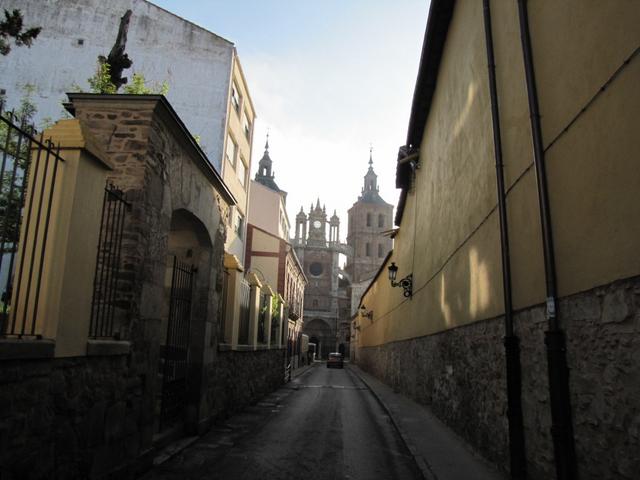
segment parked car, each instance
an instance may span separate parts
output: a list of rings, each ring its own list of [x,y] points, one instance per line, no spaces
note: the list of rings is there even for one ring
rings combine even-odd
[[[344,363],[342,354],[337,352],[333,352],[335,353],[329,353],[327,361],[327,368],[333,368],[331,367],[339,368],[343,368]]]

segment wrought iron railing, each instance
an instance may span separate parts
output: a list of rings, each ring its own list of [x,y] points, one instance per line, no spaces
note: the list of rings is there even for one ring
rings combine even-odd
[[[277,308],[272,310],[271,331],[271,335],[270,339],[271,345],[276,345],[278,342],[277,334],[280,322],[280,310],[281,309]]]
[[[105,189],[95,271],[89,337],[94,338],[113,338],[119,332],[115,331],[114,317],[116,309],[118,284],[120,268],[120,258],[124,225],[126,213],[130,207],[129,203],[124,200],[123,193],[112,185],[108,185]]]
[[[270,295],[266,294],[262,294],[261,298],[258,322],[257,342],[262,344],[266,343],[266,319],[268,314],[268,310],[270,306]]]
[[[238,343],[245,345],[249,343],[250,308],[250,285],[244,278],[241,283],[240,292],[240,301],[239,336]]]
[[[18,119],[13,112],[4,112],[0,102],[0,286],[1,290],[0,323],[0,335],[40,337],[42,333],[42,324],[38,322],[38,308],[45,269],[49,230],[58,168],[63,159],[60,155],[60,148],[41,135],[37,138],[35,128]]]

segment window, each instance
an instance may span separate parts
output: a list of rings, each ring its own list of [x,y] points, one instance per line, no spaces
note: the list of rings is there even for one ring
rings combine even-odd
[[[235,231],[239,238],[242,238],[243,236],[244,220],[243,215],[239,212],[237,212],[235,219],[234,231]]]
[[[235,168],[236,154],[237,150],[237,146],[233,139],[232,139],[230,135],[227,135],[227,142],[225,155],[228,162]]]
[[[380,214],[378,217],[378,226],[379,228],[384,227],[384,215]]]
[[[378,256],[379,258],[383,257],[384,253],[383,245],[382,244],[378,244]]]
[[[247,112],[245,111],[243,112],[242,121],[242,127],[247,140],[250,141],[251,139],[251,124],[248,118]]]
[[[371,213],[367,213],[366,218],[366,226],[368,227],[372,226],[372,217]]]
[[[246,168],[243,157],[241,155],[240,157],[240,161],[237,162],[236,170],[237,176],[240,182],[243,187],[245,186],[246,178]]]
[[[310,274],[314,276],[319,276],[321,275],[323,271],[323,267],[321,263],[317,262],[314,262],[310,264],[309,269]]]
[[[241,99],[237,86],[235,82],[233,82],[232,85],[231,98],[231,102],[233,107],[236,111],[238,114],[240,110],[240,105]]]
[[[366,243],[365,248],[366,246],[366,251],[365,253],[367,257],[370,257],[371,255],[371,245],[370,243]]]

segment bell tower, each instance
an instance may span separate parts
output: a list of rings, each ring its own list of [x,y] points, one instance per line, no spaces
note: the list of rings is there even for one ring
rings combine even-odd
[[[339,231],[339,226],[340,222],[335,209],[334,209],[334,213],[330,219],[329,225],[330,223],[329,242],[332,244],[338,244],[340,240]]]
[[[345,269],[351,277],[354,283],[367,282],[377,271],[387,254],[392,248],[392,239],[387,233],[392,227],[392,218],[393,206],[385,202],[380,196],[377,181],[377,176],[373,169],[372,148],[370,154],[368,165],[360,195],[348,212],[348,226],[347,243],[351,248],[352,254],[349,258]]]
[[[312,206],[308,217],[309,221],[309,232],[307,240],[307,245],[321,246],[325,247],[327,243],[326,228],[327,220],[326,209],[324,206],[320,208],[319,198],[315,208]]]
[[[306,243],[307,233],[307,216],[304,212],[302,206],[300,210],[296,216],[295,239],[295,245],[303,245]]]

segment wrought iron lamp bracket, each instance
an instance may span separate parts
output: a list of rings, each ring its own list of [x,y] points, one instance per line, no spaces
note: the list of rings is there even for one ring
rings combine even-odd
[[[412,274],[410,274],[405,277],[397,282],[392,280],[391,283],[392,287],[401,287],[403,290],[403,295],[408,298],[412,296],[412,287],[413,283],[412,278]]]

